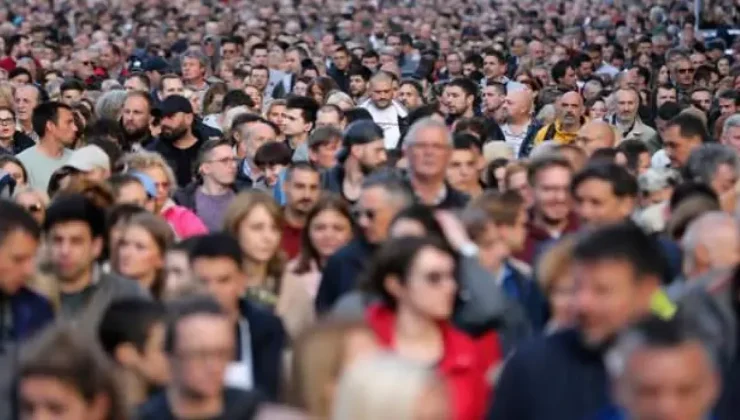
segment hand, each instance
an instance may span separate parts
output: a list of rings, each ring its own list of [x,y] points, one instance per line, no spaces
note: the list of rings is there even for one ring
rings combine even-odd
[[[472,242],[463,224],[455,215],[448,211],[441,210],[435,212],[435,217],[441,227],[445,237],[449,243],[456,251],[460,251],[463,246]]]

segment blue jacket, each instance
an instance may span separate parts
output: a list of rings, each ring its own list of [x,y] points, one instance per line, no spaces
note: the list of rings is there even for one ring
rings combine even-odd
[[[504,267],[504,276],[502,288],[509,299],[513,300],[519,303],[524,310],[531,325],[534,331],[540,331],[543,329],[547,319],[547,301],[536,282],[515,268],[508,261]]]
[[[282,323],[279,318],[268,311],[247,300],[243,299],[240,303],[241,313],[249,324],[249,331],[252,356],[253,374],[255,388],[272,401],[277,401],[282,373],[282,363],[283,351],[286,341],[286,334]]]
[[[26,339],[53,321],[54,317],[54,311],[47,299],[23,286],[15,295],[10,298],[11,308],[13,319],[10,334],[14,341],[18,342]]]
[[[364,270],[366,262],[371,258],[374,252],[374,247],[361,238],[356,238],[329,258],[324,269],[321,281],[315,303],[317,313],[322,314],[327,312],[331,309],[341,296],[355,289],[357,284],[358,279]]]
[[[539,338],[522,345],[506,363],[497,385],[493,404],[487,420],[571,420],[592,418],[602,409],[610,404],[609,391],[606,371],[603,361],[603,352],[586,348],[582,343],[578,330],[569,329],[549,336]]]
[[[597,417],[592,417],[591,420],[629,420],[626,414],[619,408],[614,406],[611,406],[603,410]],[[708,420],[715,420],[715,417],[711,416],[705,418]]]

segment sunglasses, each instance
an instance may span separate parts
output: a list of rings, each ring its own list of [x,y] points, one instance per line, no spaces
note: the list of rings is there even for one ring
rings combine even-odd
[[[679,74],[686,74],[693,73],[694,70],[691,68],[684,68],[682,69],[678,69]]]
[[[363,209],[357,208],[352,211],[352,215],[355,220],[360,220],[362,217],[366,217],[369,221],[373,221],[374,220],[376,216],[376,212],[375,210],[367,209]]]

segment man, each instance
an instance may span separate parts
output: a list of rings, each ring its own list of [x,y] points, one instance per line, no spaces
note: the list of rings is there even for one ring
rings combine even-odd
[[[83,82],[77,79],[71,79],[64,81],[60,87],[61,102],[69,106],[73,106],[79,103],[83,96],[85,92],[85,86]]]
[[[153,392],[169,383],[170,375],[164,351],[166,309],[161,303],[147,300],[126,298],[113,302],[103,315],[97,334],[98,339],[104,351],[116,363],[117,376],[125,386],[128,406],[135,408],[149,399]]]
[[[658,109],[664,104],[668,102],[678,102],[678,91],[674,86],[670,85],[659,85],[656,90],[655,95],[655,101],[656,109]]]
[[[337,45],[332,55],[332,66],[327,70],[327,75],[332,78],[343,92],[349,92],[349,84],[350,82],[348,72],[351,60],[350,58],[350,54],[346,46],[341,44]]]
[[[185,418],[224,418],[253,418],[260,400],[255,393],[224,386],[224,378],[231,360],[239,348],[235,336],[234,321],[218,303],[210,298],[199,296],[174,302],[166,325],[164,345],[172,380],[165,391],[152,398],[139,409],[138,418],[145,420]]]
[[[721,116],[728,116],[737,113],[740,106],[740,94],[735,90],[729,89],[720,93],[718,97],[718,103]]]
[[[689,327],[688,323],[675,320],[664,321],[656,317],[651,317],[636,324],[620,336],[609,356],[608,368],[614,395],[620,406],[609,418],[615,420],[638,419],[670,419],[703,420],[715,418],[712,414],[720,394],[721,374],[715,355],[698,332]]]
[[[34,141],[29,137],[20,131],[16,131],[16,118],[13,108],[6,106],[0,106],[0,155],[6,154],[11,155],[16,155],[35,145]]]
[[[100,147],[94,144],[90,144],[73,151],[64,167],[69,168],[80,175],[85,179],[97,183],[104,183],[111,177],[111,165],[110,158],[106,152]]]
[[[269,56],[268,53],[269,49],[266,43],[259,42],[251,47],[250,52],[250,62],[253,68],[257,66],[269,66],[268,60]],[[279,70],[267,67],[269,68],[269,77],[267,85],[263,93],[265,98],[272,97],[274,89],[278,86],[285,77],[285,73]]]
[[[316,119],[316,128],[325,127],[333,127],[340,130],[344,129],[346,122],[343,110],[337,106],[332,104],[328,104],[321,107],[318,111]]]
[[[145,297],[145,292],[136,282],[103,272],[96,262],[104,249],[105,221],[104,211],[82,195],[71,194],[56,198],[47,209],[44,230],[48,248],[49,261],[59,290],[59,312],[62,317],[72,319],[81,326],[82,331],[93,333],[97,330],[99,323],[104,312],[113,300],[125,297]]]
[[[452,135],[444,124],[430,118],[426,118],[417,122],[408,131],[403,146],[404,153],[408,160],[408,172],[409,184],[419,203],[439,209],[459,209],[464,207],[469,200],[469,196],[456,190],[447,184],[445,178],[453,147]]]
[[[258,66],[253,66],[250,72],[249,79],[249,84],[255,87],[259,91],[264,99],[265,91],[269,82],[269,68],[265,66]]]
[[[125,62],[121,48],[117,45],[113,43],[107,43],[100,49],[100,64],[107,74],[110,79],[118,79],[126,75]]]
[[[182,79],[178,76],[174,74],[166,74],[161,78],[158,90],[158,96],[160,101],[164,101],[168,97],[174,95],[182,95],[184,91],[184,84]]]
[[[614,163],[593,163],[577,174],[572,181],[571,188],[575,203],[574,210],[583,224],[589,227],[601,226],[626,220],[632,213],[636,205],[638,190],[637,181],[625,168]]]
[[[690,97],[691,103],[702,111],[703,111],[706,116],[712,108],[713,96],[709,89],[699,87],[694,89],[690,93]]]
[[[374,75],[370,81],[370,99],[359,105],[370,113],[374,121],[383,129],[385,145],[386,149],[393,149],[397,147],[401,136],[401,124],[408,114],[406,109],[400,104],[393,100],[394,95],[393,90],[393,78],[388,74],[381,71]]]
[[[315,125],[319,106],[314,99],[307,97],[301,97],[295,96],[288,99],[286,105],[286,109],[281,130],[286,137],[286,143],[293,152],[293,161],[308,161],[308,147],[307,143],[308,137]]]
[[[479,159],[475,151],[477,139],[473,135],[461,133],[458,133],[453,136],[453,147],[446,173],[446,179],[448,184],[453,188],[474,198],[480,195],[484,191],[480,182]]]
[[[740,237],[738,224],[733,217],[723,212],[716,211],[704,213],[691,223],[681,239],[681,245],[684,257],[683,268],[684,277],[689,280],[696,279],[716,271],[733,269],[740,261]]]
[[[161,57],[153,57],[146,60],[143,64],[142,69],[150,81],[150,86],[160,86],[161,80],[164,74],[166,74],[169,68],[168,62]]]
[[[575,141],[576,145],[583,149],[587,156],[589,157],[597,150],[607,148],[613,148],[616,142],[615,133],[611,125],[603,121],[597,120],[592,120],[585,124],[579,131]]]
[[[278,84],[273,91],[273,98],[283,98],[288,95],[292,91],[297,79],[301,74],[303,67],[302,62],[309,57],[303,48],[296,46],[288,48],[285,53],[284,70],[286,74],[282,80],[282,83]]]
[[[416,71],[419,65],[421,58],[420,52],[414,47],[414,43],[412,37],[408,34],[405,33],[400,35],[400,47],[399,64],[402,77],[411,77]]]
[[[275,125],[260,117],[249,114],[242,114],[235,118],[232,125],[232,130],[237,151],[237,157],[241,159],[237,165],[237,171],[236,184],[238,191],[251,187],[261,176],[261,172],[254,162],[254,158],[257,151],[264,144],[270,142],[276,142],[279,130]]]
[[[315,303],[317,312],[321,314],[329,311],[343,295],[354,290],[357,284],[358,280],[374,250],[386,240],[390,224],[398,212],[412,203],[413,198],[404,182],[389,171],[375,173],[363,181],[362,190],[356,208],[356,218],[361,234],[351,242],[339,250],[329,258],[324,269]]]
[[[319,127],[313,131],[308,140],[309,156],[309,162],[321,171],[328,170],[337,165],[337,153],[340,149],[342,140],[342,132],[338,129],[331,126]]]
[[[131,74],[126,77],[124,84],[124,89],[128,92],[140,92],[148,94],[151,92],[151,80],[145,73],[141,72],[137,72]]]
[[[181,67],[182,79],[186,87],[202,95],[207,90],[209,86],[206,80],[209,65],[207,56],[199,51],[193,51],[191,50],[184,53],[181,58]]]
[[[283,213],[284,221],[281,248],[291,260],[297,256],[301,249],[301,239],[306,223],[307,216],[319,199],[321,193],[320,182],[320,175],[317,169],[307,162],[298,162],[289,166],[286,172],[283,185],[286,201]]]
[[[571,211],[571,199],[569,191],[573,170],[569,160],[563,156],[554,154],[546,154],[532,159],[527,170],[527,178],[531,188],[533,197],[533,202],[527,228],[527,237],[523,251],[517,254],[517,258],[531,265],[536,255],[541,249],[543,244],[578,229],[577,218]]]
[[[447,119],[447,123],[451,126],[458,120],[462,118],[471,118],[475,116],[474,106],[477,90],[475,83],[469,79],[465,78],[459,78],[451,81],[445,86],[443,93],[442,102],[448,112]]]
[[[502,109],[505,123],[501,127],[506,144],[511,147],[514,155],[521,158],[527,157],[534,145],[534,136],[539,131],[540,125],[533,120],[533,114],[534,106],[532,93],[528,90],[523,89],[510,92],[508,92],[503,104]]]
[[[123,104],[120,123],[125,141],[124,149],[131,149],[135,150],[149,146],[154,141],[150,128],[154,119],[152,115],[153,103],[151,97],[148,93],[136,91],[133,91],[128,93]]]
[[[183,187],[189,184],[193,179],[192,167],[205,140],[195,136],[193,130],[194,113],[190,101],[180,95],[174,95],[166,98],[160,106],[161,124],[161,130],[160,137],[151,144],[148,149],[161,154],[167,161],[173,170],[177,180],[178,186]]]
[[[623,141],[635,139],[644,142],[652,153],[660,149],[660,140],[656,131],[642,122],[638,114],[640,101],[639,94],[637,91],[631,88],[620,89],[615,92],[617,111],[614,116],[612,122],[622,134]]]
[[[508,419],[545,419],[558,420],[592,418],[609,403],[609,391],[606,378],[605,355],[612,340],[632,322],[650,313],[653,296],[659,291],[664,267],[659,249],[653,239],[633,223],[622,223],[599,228],[580,237],[574,246],[572,270],[576,287],[574,301],[578,321],[576,326],[531,342],[520,347],[507,362],[497,384],[497,393],[489,416],[489,420]]]
[[[286,336],[282,323],[278,317],[241,297],[248,278],[243,271],[244,261],[243,253],[237,240],[226,233],[213,233],[200,238],[189,252],[190,265],[194,276],[221,306],[231,327],[228,337],[236,337],[235,348],[226,357],[226,384],[233,387],[249,390],[254,389],[265,395],[270,400],[277,400],[282,371],[282,354],[285,344]]]
[[[670,160],[670,166],[677,169],[683,168],[687,163],[692,152],[703,144],[708,141],[709,137],[703,122],[695,116],[683,112],[667,123],[664,138],[664,149],[667,156]]]
[[[701,182],[711,187],[720,199],[724,209],[730,212],[734,211],[737,197],[735,187],[740,175],[740,159],[734,150],[730,147],[722,144],[710,143],[701,145],[692,151],[685,168],[684,174],[688,180]]]
[[[33,141],[38,142],[39,138],[39,134],[35,132],[32,119],[34,110],[41,101],[41,91],[34,85],[21,85],[15,89],[14,96],[14,104],[17,115],[18,130],[24,134],[30,137]]]
[[[402,81],[399,87],[397,98],[400,103],[408,110],[411,111],[423,105],[424,105],[423,89],[420,83],[412,79],[407,79]]]
[[[505,55],[500,51],[493,49],[486,49],[483,53],[483,69],[484,79],[481,80],[481,86],[485,86],[490,82],[497,82],[505,85],[507,93],[519,89],[523,87],[520,83],[509,80],[506,75],[507,71],[507,63]]]
[[[578,54],[573,60],[573,66],[574,66],[577,78],[577,83],[580,89],[586,82],[586,81],[590,79],[593,73],[593,63],[588,55],[584,54]]]
[[[568,90],[577,89],[577,84],[576,73],[569,61],[565,60],[561,60],[555,64],[551,70],[551,75],[552,79],[558,87]]]
[[[534,66],[539,66],[545,64],[546,53],[546,49],[544,44],[537,40],[532,40],[528,45],[528,50],[527,54],[531,62]]]
[[[693,86],[695,70],[689,58],[682,55],[675,61],[671,70],[671,76],[679,91],[684,94],[691,90]]]
[[[342,149],[337,156],[338,164],[324,173],[322,177],[322,189],[338,194],[351,203],[357,202],[360,196],[364,179],[374,171],[385,164],[387,160],[387,153],[384,145],[383,132],[381,128],[371,120],[359,120],[349,125],[344,133],[342,141]]]
[[[208,140],[201,148],[198,156],[197,165],[198,180],[177,191],[174,198],[177,203],[192,210],[204,223],[209,231],[213,232],[222,230],[225,212],[235,195],[235,189],[234,185],[237,171],[237,159],[231,143],[225,140]]]
[[[76,139],[77,131],[71,107],[57,102],[48,102],[37,106],[33,112],[33,130],[41,137],[38,144],[25,150],[17,156],[24,165],[28,173],[30,185],[43,191],[47,190],[49,180],[54,171],[63,166],[69,158],[72,152],[67,148],[72,147]]]
[[[18,60],[31,54],[31,43],[32,39],[27,35],[16,33],[9,37],[6,43],[5,50],[7,56],[0,61],[0,68],[4,69],[9,72],[16,68]]]
[[[573,143],[579,130],[585,121],[583,120],[585,110],[582,97],[576,91],[570,91],[559,97],[555,104],[556,114],[556,121],[541,128],[534,137],[534,144],[536,146],[546,141],[553,141],[558,144],[569,144]]]
[[[595,75],[607,75],[612,78],[613,78],[619,73],[619,69],[607,63],[604,59],[602,47],[601,45],[593,44],[587,47],[587,53],[591,59]]]
[[[349,79],[349,93],[353,100],[357,103],[364,101],[367,94],[368,86],[372,73],[365,65],[359,66],[356,65],[351,67],[348,73]]]
[[[13,402],[11,398],[17,366],[18,347],[35,333],[54,321],[54,309],[47,299],[30,288],[29,283],[36,274],[36,257],[41,237],[41,229],[28,211],[19,205],[6,200],[0,200],[0,212],[3,216],[0,220],[0,296],[0,308],[5,314],[12,313],[12,319],[6,319],[2,325],[2,337],[0,341],[5,351],[0,355],[3,371],[0,377],[0,415],[12,418]]]
[[[740,115],[733,115],[726,120],[723,127],[722,134],[721,142],[726,145],[730,147],[738,153],[740,153]]]
[[[362,66],[363,66],[370,70],[371,73],[377,70],[380,64],[379,61],[379,54],[374,50],[369,50],[363,54],[361,62]],[[368,79],[369,81],[369,76]]]
[[[498,124],[503,124],[505,121],[506,115],[503,110],[503,106],[506,96],[505,85],[494,81],[487,81],[482,90],[482,111],[483,115],[492,120]]]
[[[463,58],[460,53],[456,52],[450,52],[445,58],[445,69],[441,72],[440,76],[440,80],[449,80],[460,77],[463,77]]]

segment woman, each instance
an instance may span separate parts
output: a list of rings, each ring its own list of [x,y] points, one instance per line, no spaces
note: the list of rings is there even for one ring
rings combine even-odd
[[[16,182],[16,188],[18,188],[26,186],[28,182],[28,173],[26,169],[22,163],[14,156],[10,155],[2,155],[0,158],[0,170],[7,172]]]
[[[363,322],[334,319],[323,321],[300,334],[293,345],[294,353],[290,382],[290,394],[291,404],[301,409],[314,419],[324,420],[329,418],[339,377],[346,367],[363,358],[374,353],[379,349],[373,333]]]
[[[332,420],[370,420],[383,419],[406,420],[450,420],[450,403],[447,390],[437,374],[429,367],[392,354],[380,354],[359,361],[348,369],[342,376],[337,390]]]
[[[45,192],[29,187],[24,187],[15,190],[13,197],[14,201],[26,209],[39,224],[42,225],[45,219],[46,209],[50,201],[48,196]]]
[[[662,65],[659,70],[657,80],[656,86],[662,86],[660,85],[670,84],[670,80],[668,67],[666,65]]]
[[[731,68],[734,63],[733,56],[725,55],[718,60],[717,65],[718,72],[721,78],[729,76]]]
[[[157,195],[154,200],[154,206],[155,214],[161,215],[172,227],[179,240],[189,237],[207,233],[207,228],[199,218],[189,209],[175,204],[171,197],[173,190],[177,185],[173,171],[158,153],[143,151],[135,153],[127,154],[122,158],[121,163],[125,170],[134,170],[143,173],[153,180],[156,187]]]
[[[299,256],[287,264],[281,283],[282,288],[279,295],[276,312],[282,319],[285,327],[291,337],[295,337],[304,329],[315,321],[314,302],[321,278],[323,268],[328,258],[352,239],[353,231],[352,219],[349,207],[343,199],[334,195],[324,195],[309,213],[302,234],[301,242],[302,246]]]
[[[203,98],[203,113],[206,117],[203,119],[206,120],[216,117],[221,113],[222,109],[223,98],[228,91],[228,87],[225,83],[220,82],[210,85]]]
[[[261,113],[263,105],[263,93],[256,86],[252,85],[246,85],[244,88],[244,92],[251,98],[254,103],[254,108],[257,113]]]
[[[574,244],[573,239],[569,237],[561,240],[547,250],[537,265],[536,276],[542,290],[548,301],[551,316],[545,328],[545,332],[552,333],[572,325],[575,319],[574,307],[575,291],[575,283],[570,271],[572,262],[572,251]]]
[[[29,420],[43,418],[57,418],[87,420],[124,420],[129,419],[124,398],[114,378],[114,370],[109,361],[98,347],[90,345],[89,339],[80,335],[72,326],[62,325],[47,330],[24,352],[18,376],[17,394],[20,420]]]
[[[487,373],[501,357],[500,347],[485,350],[465,334],[457,330],[450,322],[456,299],[458,285],[455,275],[457,264],[454,252],[444,243],[431,237],[406,237],[389,240],[378,252],[367,274],[367,285],[380,299],[380,303],[369,306],[366,316],[382,347],[389,349],[410,360],[434,367],[444,379],[450,394],[452,419],[482,419],[489,390],[485,378]],[[469,361],[463,365],[458,362],[464,359]]]
[[[122,231],[115,260],[117,272],[123,276],[139,282],[144,289],[150,291],[153,297],[159,299],[162,295],[166,273],[165,266],[166,257],[168,248],[174,243],[174,233],[165,220],[160,217],[147,212],[133,216]]]
[[[329,93],[336,90],[340,90],[336,82],[330,77],[322,76],[314,79],[308,86],[308,96],[314,99],[320,105],[325,104],[328,97]]]
[[[280,247],[283,225],[282,211],[272,197],[263,191],[257,190],[249,190],[238,195],[232,200],[227,209],[224,218],[224,230],[238,239],[245,257],[245,270],[247,277],[246,296],[270,309],[274,308],[277,303],[280,286],[279,281],[283,275],[284,260]]]
[[[602,97],[596,97],[591,100],[587,101],[586,106],[588,119],[593,120],[602,120],[606,117],[608,109],[606,103],[605,99]]]

